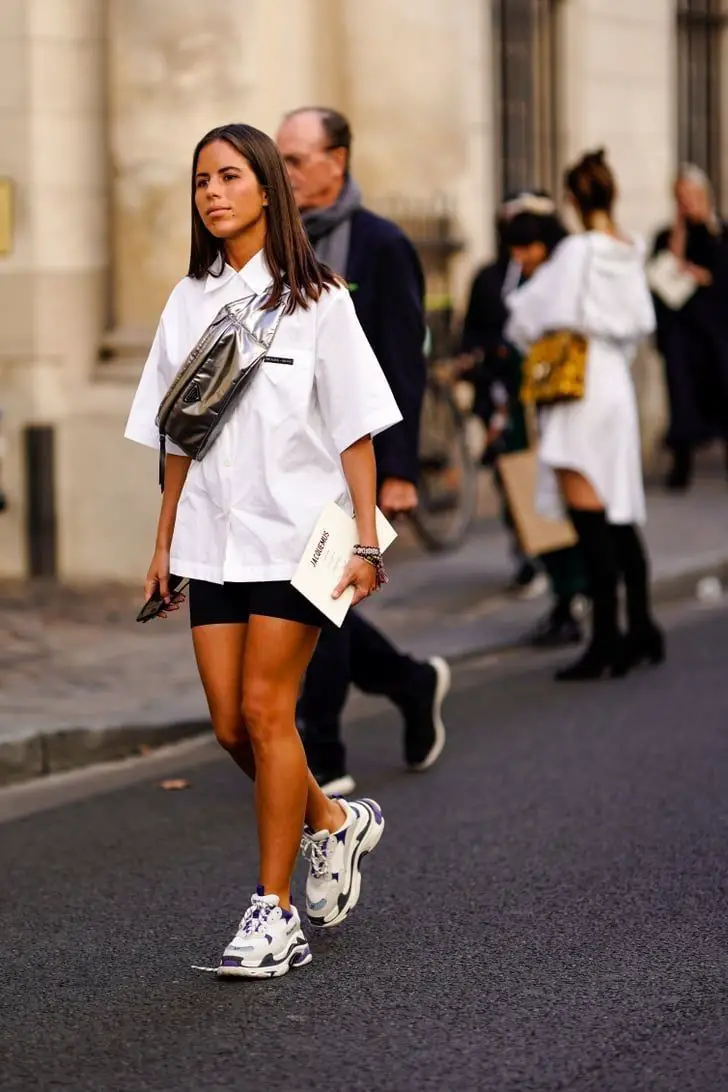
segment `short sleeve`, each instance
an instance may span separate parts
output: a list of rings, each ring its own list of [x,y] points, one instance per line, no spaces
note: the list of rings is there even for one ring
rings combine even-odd
[[[170,300],[160,321],[134,397],[124,433],[125,438],[157,450],[159,449],[159,434],[155,421],[159,406],[178,369],[171,364],[166,348],[165,333],[165,317],[170,311]],[[167,454],[185,455],[183,451],[170,441],[166,441]]]
[[[345,288],[331,288],[319,303],[320,310],[316,342],[315,387],[324,424],[340,453],[365,436],[375,436],[401,421],[402,416],[385,376],[357,318],[349,293]]]

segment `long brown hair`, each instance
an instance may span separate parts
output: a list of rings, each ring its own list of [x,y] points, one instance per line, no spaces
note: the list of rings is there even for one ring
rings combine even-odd
[[[206,134],[196,146],[192,161],[191,203],[192,211],[191,246],[188,276],[198,279],[223,273],[225,258],[224,240],[218,239],[210,233],[204,224],[195,203],[197,165],[202,148],[216,141],[225,141],[245,158],[269,200],[265,210],[267,224],[264,253],[273,278],[273,286],[265,304],[266,310],[279,306],[285,288],[290,288],[290,297],[285,311],[290,314],[297,307],[307,308],[310,302],[318,300],[326,288],[339,282],[334,273],[318,262],[299,215],[284,162],[273,140],[260,130],[246,124],[234,123],[215,128]]]
[[[587,153],[565,173],[565,186],[574,198],[584,221],[587,227],[592,216],[599,211],[610,215],[616,196],[616,183],[614,175],[606,160],[606,154],[603,148],[593,152]]]

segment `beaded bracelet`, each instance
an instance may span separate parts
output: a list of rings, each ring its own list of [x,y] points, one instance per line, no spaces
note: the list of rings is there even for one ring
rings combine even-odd
[[[381,551],[376,547],[372,547],[359,545],[355,545],[353,551],[354,556],[358,557],[365,561],[374,567],[376,571],[376,590],[387,583],[389,579],[384,566]]]

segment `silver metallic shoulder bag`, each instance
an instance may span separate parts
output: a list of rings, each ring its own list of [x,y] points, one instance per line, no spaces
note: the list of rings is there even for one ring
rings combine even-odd
[[[164,475],[167,437],[188,456],[197,461],[201,460],[217,438],[228,414],[248,388],[271,346],[290,295],[285,289],[279,306],[265,311],[262,306],[269,294],[268,290],[260,296],[252,295],[226,304],[207,328],[184,362],[161,403],[156,418],[156,424],[159,430],[159,485],[164,492]]]

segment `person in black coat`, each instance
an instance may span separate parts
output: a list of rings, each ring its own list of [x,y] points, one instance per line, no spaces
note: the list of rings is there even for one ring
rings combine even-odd
[[[658,291],[654,292],[657,327],[657,346],[664,359],[670,415],[666,444],[673,454],[673,462],[666,481],[668,488],[679,491],[688,487],[692,477],[694,451],[697,447],[717,439],[724,440],[728,454],[728,244],[728,232],[716,214],[709,180],[699,168],[688,164],[682,170],[675,186],[676,208],[675,223],[657,234],[653,255],[670,250],[695,281],[695,292],[682,307],[675,309],[664,302]]]
[[[315,107],[294,111],[283,120],[277,139],[308,234],[320,260],[346,278],[357,315],[390,384],[404,420],[374,438],[380,507],[390,518],[413,510],[417,504],[419,422],[426,379],[424,297],[424,275],[415,249],[397,225],[363,208],[360,190],[350,172],[351,130],[345,117],[332,109]],[[350,611],[341,630],[324,630],[308,671],[298,709],[309,764],[320,785],[330,792],[350,793],[355,787],[346,765],[346,753],[341,737],[341,716],[351,682],[364,692],[386,695],[403,714],[405,762],[413,770],[425,770],[440,756],[446,738],[440,710],[449,686],[450,674],[446,663],[438,657],[422,663],[399,651],[356,610]]]
[[[527,449],[528,441],[525,417],[520,399],[522,355],[504,341],[503,332],[508,315],[504,302],[509,292],[531,276],[539,264],[546,260],[566,234],[550,197],[542,192],[536,194],[524,193],[512,196],[501,206],[496,224],[499,251],[495,261],[478,272],[473,281],[462,333],[461,352],[474,363],[464,374],[473,382],[475,390],[474,410],[483,421],[489,438],[484,461],[494,465],[495,482],[501,493],[504,522],[512,537],[514,554],[518,568],[513,580],[514,589],[527,595],[544,569],[547,575],[554,599],[545,617],[523,636],[521,643],[538,648],[554,648],[581,642],[582,632],[575,607],[588,590],[578,547],[554,551],[539,558],[527,557],[522,551],[498,471],[498,455]]]

